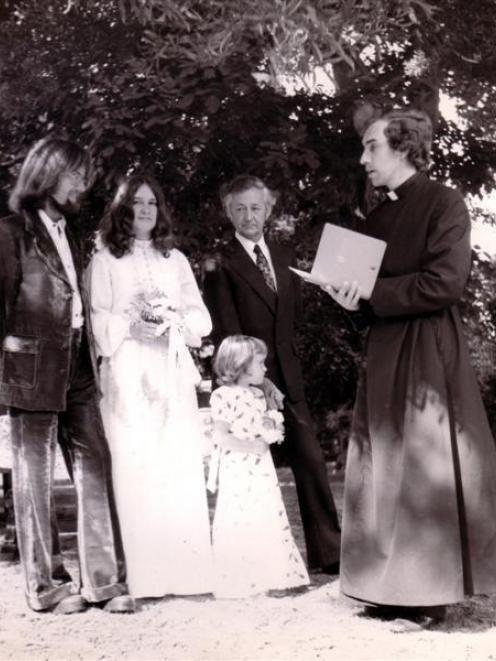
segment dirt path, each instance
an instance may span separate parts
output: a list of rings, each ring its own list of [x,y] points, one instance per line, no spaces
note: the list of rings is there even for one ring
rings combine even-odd
[[[93,608],[83,614],[71,616],[32,613],[26,609],[22,592],[22,576],[18,565],[0,565],[0,578],[3,597],[0,608],[0,659],[40,661],[70,661],[78,659],[106,661],[129,660],[256,660],[373,660],[388,661],[427,660],[474,661],[496,659],[496,629],[494,625],[495,601],[481,599],[450,610],[447,623],[435,630],[395,634],[390,624],[361,617],[359,609],[352,609],[339,602],[337,580],[323,583],[321,578],[307,594],[279,599],[264,597],[235,601],[216,601],[209,599],[167,599],[142,602],[140,612],[132,615],[112,615]]]
[[[206,598],[176,598],[142,601],[139,613],[131,615],[113,615],[94,608],[82,614],[70,616],[33,613],[27,609],[23,594],[23,579],[19,564],[0,563],[0,660],[28,661],[114,661],[137,660],[226,661],[250,660],[319,661],[325,660],[368,661],[496,661],[496,597],[473,599],[464,604],[448,608],[448,620],[432,629],[405,633],[395,632],[395,624],[366,618],[360,608],[352,608],[340,600],[338,580],[322,575],[313,575],[311,589],[305,594],[280,598],[259,597],[245,600],[217,600]],[[292,477],[289,469],[278,469],[284,497],[296,541],[303,552],[303,538]],[[341,503],[342,482],[330,476],[339,507]],[[69,556],[69,568],[75,568],[73,551]]]

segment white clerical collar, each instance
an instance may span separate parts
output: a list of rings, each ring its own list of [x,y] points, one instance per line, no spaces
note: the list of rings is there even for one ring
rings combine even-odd
[[[259,245],[262,251],[265,255],[269,252],[263,234],[259,241],[255,242],[243,236],[237,232],[235,232],[235,236],[240,243],[247,252],[251,255],[253,255],[255,245]]]
[[[386,195],[392,202],[396,201],[400,199],[401,192],[406,184],[417,178],[420,173],[416,171],[405,179],[402,183],[397,186],[396,189],[387,191]],[[400,191],[400,194],[399,194],[395,191]]]
[[[386,196],[392,201],[396,201],[400,198],[394,190],[390,190],[386,192]]]

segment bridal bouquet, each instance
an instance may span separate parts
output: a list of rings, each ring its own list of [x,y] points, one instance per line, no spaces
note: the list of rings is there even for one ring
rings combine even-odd
[[[149,291],[142,291],[138,292],[128,312],[133,321],[146,321],[157,325],[156,336],[161,335],[174,323],[180,327],[180,316],[178,310],[171,302],[170,298],[161,290],[156,288]]]
[[[278,410],[269,410],[264,413],[259,420],[253,419],[248,427],[245,421],[234,421],[229,430],[237,437],[246,440],[253,439],[265,441],[267,444],[280,443],[284,440],[284,434],[283,415]]]

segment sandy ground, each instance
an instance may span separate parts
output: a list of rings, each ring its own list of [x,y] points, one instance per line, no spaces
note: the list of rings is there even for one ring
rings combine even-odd
[[[496,661],[496,597],[480,597],[449,608],[446,621],[431,628],[405,632],[401,623],[380,621],[366,617],[362,609],[345,604],[339,596],[338,578],[313,574],[311,588],[304,594],[274,598],[264,596],[241,600],[216,600],[206,597],[144,600],[139,603],[139,612],[131,615],[108,614],[96,608],[71,616],[57,616],[50,613],[36,614],[26,607],[23,592],[23,577],[19,564],[2,562],[0,566],[0,660],[61,661],[179,660],[184,661],[286,660],[409,661]],[[303,553],[303,540],[291,472],[284,468],[278,470],[286,505],[296,541]],[[337,502],[341,503],[342,483],[329,472]],[[69,569],[77,572],[74,548],[67,555]]]
[[[22,576],[18,565],[1,565],[0,572],[3,599],[0,608],[0,658],[16,660],[131,660],[238,660],[242,659],[289,660],[433,660],[467,661],[496,659],[496,628],[494,624],[494,601],[481,599],[452,610],[446,623],[434,630],[400,633],[394,631],[394,624],[369,619],[361,615],[361,610],[344,606],[338,598],[338,582],[334,580],[319,585],[322,578],[305,594],[279,599],[264,597],[232,601],[223,601],[204,598],[175,598],[142,602],[140,612],[130,615],[109,614],[94,608],[83,614],[68,616],[32,613],[26,609],[22,592]]]

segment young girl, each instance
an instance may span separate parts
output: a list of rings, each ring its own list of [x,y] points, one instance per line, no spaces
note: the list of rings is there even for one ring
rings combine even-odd
[[[214,428],[213,435],[216,446],[212,456],[209,478],[209,490],[215,491],[218,477],[218,492],[213,527],[213,547],[215,567],[214,593],[219,597],[243,597],[274,589],[278,590],[308,585],[309,579],[304,563],[292,536],[269,447],[270,442],[280,442],[283,438],[282,415],[276,411],[268,411],[264,395],[259,386],[264,382],[266,346],[260,339],[242,335],[232,335],[222,342],[215,357],[214,368],[221,386],[212,393],[210,402]]]

